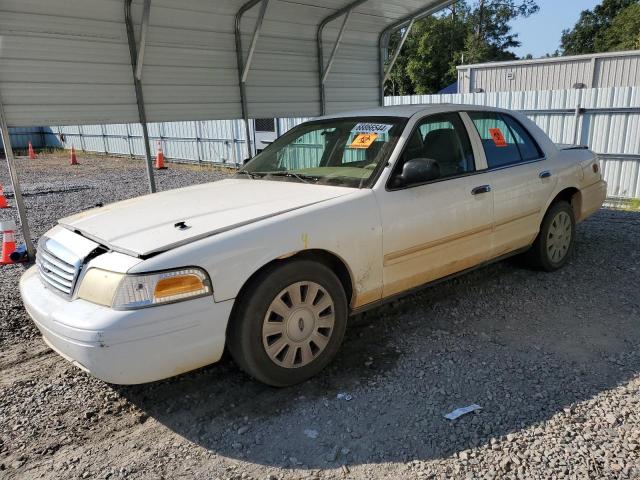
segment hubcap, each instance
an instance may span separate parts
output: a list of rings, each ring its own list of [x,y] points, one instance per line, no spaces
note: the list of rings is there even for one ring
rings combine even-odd
[[[562,260],[567,254],[571,243],[572,229],[571,220],[568,214],[564,211],[558,213],[552,220],[547,236],[547,253],[548,257],[551,261],[556,263]]]
[[[335,313],[333,300],[327,291],[320,285],[314,282],[306,281],[294,283],[283,290],[272,300],[264,318],[262,332],[263,345],[268,356],[277,365],[287,368],[297,368],[307,365],[320,355],[327,345],[332,334],[335,321]]]

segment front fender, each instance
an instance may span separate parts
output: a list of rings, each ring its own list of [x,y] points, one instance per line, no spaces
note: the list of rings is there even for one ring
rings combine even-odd
[[[215,301],[219,302],[235,298],[242,287],[251,276],[265,265],[279,258],[285,258],[301,251],[315,249],[324,250],[342,259],[351,275],[357,305],[380,299],[382,280],[382,231],[379,211],[372,190],[362,189],[348,195],[266,219],[184,245],[146,260],[132,269],[130,273],[194,265],[205,268],[212,279]]]

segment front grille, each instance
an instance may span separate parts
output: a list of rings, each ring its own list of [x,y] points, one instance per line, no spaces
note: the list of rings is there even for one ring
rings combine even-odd
[[[63,293],[71,295],[79,269],[79,266],[66,262],[51,252],[47,250],[41,244],[36,255],[36,260],[41,278],[46,284]]]

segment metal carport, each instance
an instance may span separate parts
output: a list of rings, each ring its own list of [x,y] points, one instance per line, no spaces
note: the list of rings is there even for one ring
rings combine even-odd
[[[388,51],[390,34],[404,28],[402,43],[415,19],[431,14],[450,4],[453,0],[181,0],[0,0],[0,126],[24,239],[31,259],[34,253],[7,127],[40,125],[93,124],[140,122],[145,136],[147,169],[151,193],[155,190],[151,155],[146,126],[148,122],[241,118],[271,117],[310,116],[382,104],[384,79],[397,57]]]

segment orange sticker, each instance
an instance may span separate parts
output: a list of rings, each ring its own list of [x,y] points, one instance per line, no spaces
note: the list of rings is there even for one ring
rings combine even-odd
[[[364,149],[369,148],[376,139],[378,135],[374,133],[360,133],[355,137],[353,141],[350,145],[350,148],[355,148]]]
[[[499,128],[490,128],[489,131],[496,146],[499,147],[506,147],[507,143],[503,134]]]

